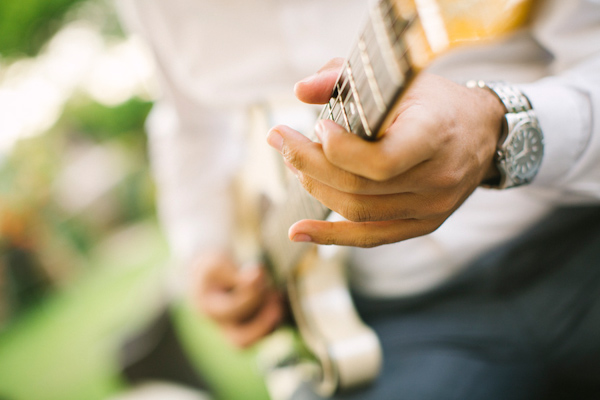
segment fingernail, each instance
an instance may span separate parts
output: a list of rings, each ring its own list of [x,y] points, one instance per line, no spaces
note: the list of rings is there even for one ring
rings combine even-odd
[[[268,144],[274,148],[278,151],[281,152],[283,147],[283,138],[277,130],[273,129],[271,130],[270,130],[268,134],[267,139]]]
[[[292,239],[293,242],[312,242],[312,238],[308,235],[306,234],[301,233],[294,235],[294,237]]]

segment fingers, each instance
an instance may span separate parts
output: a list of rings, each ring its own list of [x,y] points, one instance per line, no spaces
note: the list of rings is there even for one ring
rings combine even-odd
[[[489,96],[484,99],[455,83],[434,75],[421,74],[404,95],[402,100],[392,112],[394,120],[377,142],[369,142],[347,132],[340,125],[328,120],[319,121],[315,130],[320,142],[312,143],[291,129],[279,126],[273,129],[268,138],[269,143],[279,150],[306,190],[328,207],[350,220],[342,222],[299,221],[290,228],[289,235],[292,240],[365,247],[400,241],[432,232],[464,202],[491,169],[501,111],[495,109],[491,116],[487,111]],[[324,102],[332,80],[332,67],[297,85],[297,95],[306,101]],[[497,100],[492,109],[498,108]]]
[[[446,218],[423,220],[412,219],[374,222],[361,222],[341,221],[337,222],[306,220],[297,221],[289,230],[289,238],[294,241],[309,241],[319,244],[349,246],[368,248],[401,241],[411,238],[428,234],[436,230]]]
[[[302,180],[307,177],[343,192],[357,194],[380,195],[408,192],[412,191],[419,186],[422,177],[419,170],[413,170],[411,174],[401,174],[386,180],[378,181],[350,172],[331,162],[331,159],[339,158],[339,155],[331,154],[329,159],[324,151],[325,144],[315,143],[311,141],[303,135],[286,126],[276,126],[269,133],[267,139],[268,143],[282,154],[288,166],[292,166],[292,171]],[[376,144],[367,142],[350,134],[333,122],[325,122],[332,125],[333,130],[340,129],[341,141],[350,140],[357,140],[356,146],[367,148]],[[381,172],[381,166],[375,166],[371,160],[358,160],[359,156],[347,162],[353,169],[359,171],[363,168],[367,168],[369,163],[373,164],[372,169]],[[328,147],[333,148],[332,141],[328,141]],[[413,162],[420,163],[420,157]],[[355,153],[362,153],[358,149]]]
[[[397,192],[400,181],[395,181],[386,186],[341,169],[329,162],[323,152],[322,145],[311,141],[303,135],[285,126],[277,126],[270,131],[267,140],[271,146],[277,149],[284,157],[286,163],[297,176],[307,176],[324,183],[338,190],[350,193],[361,194],[387,194]]]
[[[228,254],[216,252],[204,255],[196,264],[196,279],[193,296],[195,302],[199,309],[218,324],[230,342],[236,346],[245,347],[253,343],[274,329],[280,322],[284,313],[283,300],[278,292],[270,286],[266,272],[259,265],[241,270]]]
[[[355,135],[350,135],[340,126],[329,120],[322,120],[317,123],[316,133],[320,140],[326,160],[341,169],[377,182],[383,182],[391,179],[413,168],[419,164],[431,158],[436,149],[434,137],[428,137],[422,133],[431,131],[423,125],[427,124],[422,119],[405,118],[395,122],[381,139],[375,142],[368,142]]]
[[[329,100],[334,86],[344,61],[342,58],[336,58],[330,61],[315,74],[297,83],[294,88],[295,93],[297,98],[305,103],[314,104],[324,104]]]
[[[268,291],[268,283],[263,269],[254,269],[252,270],[228,272],[222,271],[218,272],[220,278],[213,278],[212,284],[199,293],[200,297],[199,302],[203,311],[212,318],[219,322],[240,321],[250,318],[261,306],[263,303]],[[227,279],[230,284],[224,286],[216,282],[216,279],[222,278],[225,273],[229,275]]]
[[[280,322],[284,313],[283,306],[283,302],[279,294],[271,291],[266,298],[264,303],[258,312],[250,319],[243,322],[222,324],[224,334],[231,343],[239,347],[247,347],[274,330]]]
[[[434,139],[424,139],[419,128],[413,128],[407,123],[406,128],[383,137],[379,142],[369,142],[349,133],[332,121],[322,120],[318,122],[316,131],[322,143],[314,143],[293,129],[281,125],[273,128],[267,138],[268,143],[280,152],[288,162],[298,170],[328,185],[344,191],[368,194],[385,194],[412,190],[409,186],[417,183],[402,175],[432,157],[437,147]]]
[[[445,215],[457,207],[458,203],[463,199],[451,193],[445,196],[431,196],[426,194],[410,192],[384,195],[362,195],[342,192],[306,176],[300,176],[300,182],[307,191],[329,209],[354,222],[381,221],[418,218],[419,219],[430,219]]]

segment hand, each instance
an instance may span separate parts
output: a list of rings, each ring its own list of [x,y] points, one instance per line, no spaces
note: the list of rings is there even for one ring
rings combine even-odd
[[[311,241],[317,243],[369,247],[400,241],[433,232],[457,209],[483,180],[493,177],[497,172],[493,164],[493,157],[499,137],[504,109],[496,97],[486,89],[470,89],[433,74],[421,74],[412,85],[395,111],[396,117],[381,139],[375,142],[364,141],[331,121],[319,121],[315,130],[321,143],[314,143],[289,127],[277,126],[271,130],[267,139],[270,145],[279,150],[306,190],[325,205],[349,220],[337,222],[303,220],[296,223],[289,230],[290,239],[297,241]],[[312,77],[298,83],[294,89],[299,100],[311,103],[324,103],[328,100],[342,61],[334,60]]]
[[[230,342],[239,347],[248,347],[272,331],[280,322],[284,313],[281,295],[270,286],[264,269],[258,266],[245,269],[240,269],[226,253],[215,253],[201,256],[196,264],[195,283],[193,289],[193,300],[198,309],[216,322]]]

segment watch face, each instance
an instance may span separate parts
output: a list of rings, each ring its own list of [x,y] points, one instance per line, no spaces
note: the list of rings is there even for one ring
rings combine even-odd
[[[518,184],[530,182],[536,174],[540,166],[543,154],[543,140],[541,132],[538,128],[530,123],[525,123],[517,127],[511,140],[508,150],[509,155],[508,158],[509,174],[514,182]]]

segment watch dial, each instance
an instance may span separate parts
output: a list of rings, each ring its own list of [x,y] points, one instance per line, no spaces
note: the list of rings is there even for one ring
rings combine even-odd
[[[515,132],[510,145],[510,154],[511,162],[509,163],[513,180],[522,183],[531,181],[537,172],[543,156],[543,141],[541,133],[538,128],[525,124]]]

